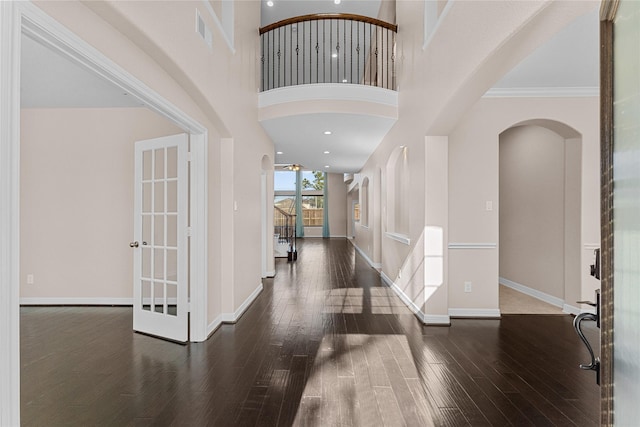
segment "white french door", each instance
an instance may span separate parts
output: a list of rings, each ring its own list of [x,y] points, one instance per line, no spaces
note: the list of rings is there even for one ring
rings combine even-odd
[[[135,192],[134,215],[134,241],[130,243],[134,253],[134,285],[133,330],[180,342],[188,341],[188,258],[187,254],[188,210],[188,168],[187,164],[188,134],[170,136],[135,142]]]

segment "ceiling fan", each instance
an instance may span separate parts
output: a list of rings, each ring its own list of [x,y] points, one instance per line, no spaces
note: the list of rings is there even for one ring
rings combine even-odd
[[[287,170],[294,171],[302,170],[303,168],[303,166],[299,164],[289,164],[287,165],[283,165],[282,168]]]

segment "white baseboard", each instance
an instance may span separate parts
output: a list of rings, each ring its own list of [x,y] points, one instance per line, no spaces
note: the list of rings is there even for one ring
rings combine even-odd
[[[353,242],[353,240],[349,240],[352,244],[356,250],[367,262],[372,268],[379,269],[382,267],[382,264],[373,262],[366,253]]]
[[[260,283],[257,288],[253,291],[234,313],[223,313],[218,316],[208,325],[207,330],[207,340],[210,336],[210,335],[216,331],[222,323],[236,323],[253,302],[263,290],[263,285],[264,284]]]
[[[543,301],[560,308],[563,308],[564,304],[564,300],[523,285],[509,280],[500,276],[499,283],[510,288]]]
[[[596,314],[596,309],[592,307],[586,308],[587,309],[583,308],[582,309],[568,304],[564,304],[563,307],[563,312],[569,314],[576,315],[584,313],[589,313]]]
[[[456,308],[450,308],[448,311],[450,317],[454,317],[487,318],[500,318],[501,314],[499,309],[478,309]]]
[[[383,271],[380,274],[384,283],[391,288],[424,325],[450,325],[450,317],[447,315],[427,315],[402,291]]]
[[[424,323],[425,314],[421,310],[392,280],[383,272],[380,273],[382,279],[385,284],[391,288],[408,307],[420,320]]]
[[[212,334],[218,329],[223,322],[222,320],[223,316],[219,314],[207,327],[207,329],[206,334],[208,340]]]
[[[274,270],[266,272],[267,278],[271,278],[275,277],[276,273],[276,272],[277,271]]]
[[[226,313],[222,314],[222,322],[227,323],[236,323],[248,308],[251,304],[263,290],[263,285],[261,282],[258,286],[233,313]]]
[[[84,305],[107,306],[133,306],[133,298],[94,298],[72,297],[20,297],[20,305],[71,305],[69,306],[77,305],[79,306]]]
[[[451,325],[450,316],[446,315],[424,315],[423,322],[425,325],[442,326],[449,326]]]

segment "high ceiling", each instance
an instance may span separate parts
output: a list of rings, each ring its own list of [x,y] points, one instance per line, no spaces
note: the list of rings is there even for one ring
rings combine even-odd
[[[21,77],[21,107],[30,108],[40,107],[45,108],[137,107],[142,105],[138,100],[67,59],[27,37],[23,37]],[[532,54],[494,85],[492,91],[506,91],[526,88],[531,90],[544,89],[588,88],[595,91],[599,84],[598,11],[579,18]],[[276,151],[284,151],[282,146],[289,146],[292,139],[314,140],[325,135],[305,135],[306,132],[332,131],[330,142],[322,151],[330,151],[332,155],[318,155],[318,143],[301,145],[295,151],[276,156],[275,163],[297,163],[318,168],[329,165],[328,171],[341,172],[358,172],[377,143],[371,144],[365,153],[356,140],[357,135],[366,136],[369,142],[381,141],[390,127],[375,117],[362,116],[349,120],[338,114],[319,113],[304,116],[303,120],[298,117],[290,121],[282,120],[274,121],[265,129],[274,142]],[[380,1],[344,0],[338,5],[328,1],[273,0],[275,6],[268,8],[263,1],[263,25],[289,17],[316,12],[345,12],[376,16]]]
[[[599,88],[599,11],[596,7],[592,12],[578,18],[550,40],[535,51],[493,86],[496,88]]]
[[[339,4],[335,4],[335,2],[330,0],[273,0],[273,6],[268,6],[266,0],[261,1],[261,26],[263,26],[293,17],[317,13],[348,13],[357,14],[369,17],[377,18],[381,2],[380,0],[341,0]]]

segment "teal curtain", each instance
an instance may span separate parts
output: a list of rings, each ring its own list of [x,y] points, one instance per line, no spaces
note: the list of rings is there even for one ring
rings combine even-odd
[[[295,201],[296,223],[296,233],[297,237],[304,237],[304,228],[302,212],[302,171],[297,169],[296,174],[296,196]]]
[[[328,175],[325,171],[324,176],[323,201],[323,223],[322,232],[323,238],[330,238],[329,219],[329,206],[328,199],[329,201],[328,179]]]

